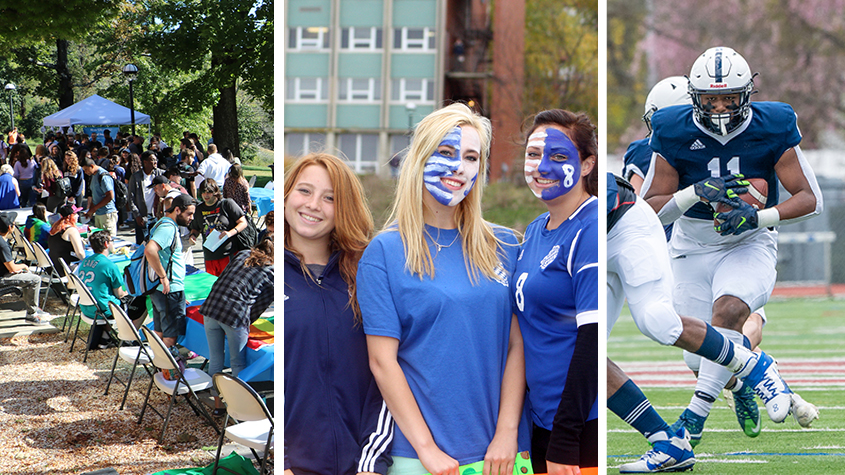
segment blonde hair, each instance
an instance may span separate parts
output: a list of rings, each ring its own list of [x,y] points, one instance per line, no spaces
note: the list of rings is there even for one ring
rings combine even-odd
[[[7,164],[3,164],[0,168],[0,174],[6,174],[13,175],[14,172],[12,167],[11,166]]]
[[[42,166],[41,177],[42,175],[42,180],[46,178],[52,179],[54,180],[62,177],[61,172],[52,158],[48,157],[44,157],[41,164]]]
[[[404,161],[396,190],[393,208],[383,232],[399,230],[403,244],[408,270],[422,278],[425,274],[434,277],[434,265],[432,256],[424,235],[423,194],[428,192],[424,186],[424,171],[426,162],[447,133],[456,126],[471,126],[478,131],[481,144],[479,159],[479,173],[475,184],[467,196],[456,207],[456,225],[461,236],[466,268],[472,282],[476,281],[479,271],[488,278],[495,278],[495,270],[499,263],[499,250],[504,243],[496,237],[491,225],[482,219],[481,204],[484,184],[486,180],[492,130],[491,121],[475,113],[464,104],[455,103],[434,111],[423,119],[416,127],[408,153]]]
[[[297,160],[285,174],[284,189],[284,201],[286,201],[303,170],[312,165],[319,165],[328,172],[334,195],[335,217],[335,227],[330,236],[330,252],[340,251],[339,267],[342,278],[349,286],[349,304],[353,309],[356,324],[361,322],[361,314],[357,299],[357,289],[356,278],[358,263],[371,237],[374,228],[373,219],[367,203],[362,184],[348,165],[342,160],[332,155],[324,153],[312,153]],[[302,255],[291,245],[289,224],[285,219],[284,226],[284,248],[299,257],[304,274],[311,275],[302,261]]]

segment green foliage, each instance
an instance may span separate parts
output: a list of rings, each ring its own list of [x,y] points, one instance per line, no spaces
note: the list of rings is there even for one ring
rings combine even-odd
[[[646,88],[645,67],[637,69],[633,67],[639,52],[636,46],[646,32],[645,24],[646,10],[644,0],[629,1],[625,0],[608,0],[607,75],[607,142],[610,152],[617,146],[623,146],[621,138],[628,127],[642,115],[642,107],[648,92]]]
[[[526,3],[525,38],[525,83],[524,114],[529,115],[548,108],[560,108],[586,112],[595,122],[598,117],[598,3],[590,0],[534,0]]]
[[[103,26],[104,20],[116,14],[123,0],[49,0],[23,1],[1,0],[0,5],[0,29],[3,33],[0,37],[0,45],[8,47],[34,44],[57,39],[76,39],[84,37],[91,30]]]

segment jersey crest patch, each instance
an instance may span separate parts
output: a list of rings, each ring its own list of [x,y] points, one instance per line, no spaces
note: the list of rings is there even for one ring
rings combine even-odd
[[[694,143],[690,146],[689,150],[700,150],[705,148],[705,145],[698,139],[696,139]]]
[[[505,269],[500,261],[494,271],[496,277],[495,281],[506,287],[509,287],[508,273]]]
[[[543,270],[545,270],[547,266],[553,262],[556,258],[558,254],[560,248],[559,244],[552,247],[552,248],[546,256],[541,260],[540,267]]]

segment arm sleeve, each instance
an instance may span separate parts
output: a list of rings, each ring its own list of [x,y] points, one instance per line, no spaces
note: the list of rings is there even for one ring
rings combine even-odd
[[[388,467],[392,464],[392,458],[389,454],[394,434],[394,421],[378,389],[376,379],[372,378],[362,410],[360,444],[361,448],[360,455],[357,460],[357,472],[372,472],[386,475]]]
[[[137,207],[136,202],[135,192],[137,188],[135,185],[136,179],[136,174],[132,174],[129,179],[128,188],[130,199],[128,200],[129,210],[135,213],[139,213],[139,208]]]
[[[579,326],[573,357],[570,364],[566,385],[561,396],[561,401],[555,416],[546,457],[550,462],[572,465],[579,465],[580,455],[581,434],[598,394],[598,350],[598,323],[591,323]]]
[[[256,321],[260,316],[274,301],[274,284],[273,280],[274,272],[272,266],[270,266],[269,275],[269,279],[265,280],[264,285],[262,285],[260,292],[250,310],[250,322],[252,323]]]
[[[245,215],[244,214],[240,206],[232,200],[224,198],[221,201],[220,205],[223,212],[226,216],[228,221],[228,225],[226,230],[230,230],[235,228],[238,220]]]
[[[362,314],[364,332],[368,335],[384,336],[401,339],[401,323],[393,300],[388,273],[384,261],[384,250],[377,241],[373,241],[366,249],[358,266],[357,279],[357,296]]]

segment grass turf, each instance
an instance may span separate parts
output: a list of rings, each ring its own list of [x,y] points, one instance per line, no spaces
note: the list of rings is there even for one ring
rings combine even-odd
[[[768,419],[761,401],[762,434],[755,438],[748,438],[740,430],[734,414],[721,397],[716,402],[706,425],[701,444],[695,449],[697,462],[694,469],[696,473],[727,474],[763,473],[768,475],[819,474],[845,473],[845,382],[845,347],[841,344],[845,331],[845,301],[794,299],[769,303],[765,308],[768,318],[761,347],[779,361],[781,372],[791,388],[820,409],[820,419],[814,422],[810,429],[802,429],[791,416],[783,424],[775,424]],[[656,344],[639,333],[626,309],[614,328],[608,343],[608,356],[629,373],[667,423],[672,424],[687,405],[693,392],[692,374],[683,365],[681,350]],[[649,448],[643,437],[611,412],[607,410],[607,473],[616,473],[619,465],[636,459]]]

